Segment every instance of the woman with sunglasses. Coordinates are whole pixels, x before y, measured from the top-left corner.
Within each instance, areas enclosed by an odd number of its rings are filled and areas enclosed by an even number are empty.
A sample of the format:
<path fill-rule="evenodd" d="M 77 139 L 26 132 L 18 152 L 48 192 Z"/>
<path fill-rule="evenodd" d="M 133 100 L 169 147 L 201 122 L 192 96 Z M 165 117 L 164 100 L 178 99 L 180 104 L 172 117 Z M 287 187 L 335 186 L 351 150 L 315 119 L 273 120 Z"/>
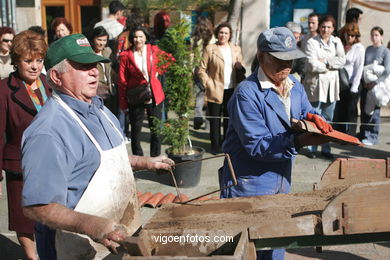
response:
<path fill-rule="evenodd" d="M 363 71 L 365 52 L 364 46 L 360 42 L 360 33 L 358 23 L 348 23 L 340 29 L 339 36 L 344 46 L 344 50 L 346 54 L 346 62 L 344 68 L 348 75 L 348 85 L 340 90 L 340 99 L 337 103 L 334 118 L 334 122 L 350 122 L 353 124 L 341 124 L 335 125 L 335 129 L 351 135 L 356 135 L 357 109 L 357 104 L 359 99 L 360 85 Z M 344 83 L 340 82 L 340 86 Z"/>
<path fill-rule="evenodd" d="M 9 76 L 10 73 L 14 71 L 14 67 L 11 64 L 10 50 L 15 33 L 13 29 L 9 27 L 0 27 L 0 79 L 3 79 Z M 1 192 L 1 188 L 0 186 L 0 190 Z"/>

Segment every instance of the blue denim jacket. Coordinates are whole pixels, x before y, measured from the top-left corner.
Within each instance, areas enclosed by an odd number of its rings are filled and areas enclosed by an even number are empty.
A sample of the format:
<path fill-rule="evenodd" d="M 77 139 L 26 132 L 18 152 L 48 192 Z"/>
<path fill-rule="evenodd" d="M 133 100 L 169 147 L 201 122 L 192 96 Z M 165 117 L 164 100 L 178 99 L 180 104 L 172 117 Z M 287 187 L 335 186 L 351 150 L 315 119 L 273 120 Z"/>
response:
<path fill-rule="evenodd" d="M 235 172 L 238 179 L 239 185 L 223 192 L 222 197 L 252 196 L 277 193 L 283 191 L 288 193 L 291 180 L 292 165 L 297 152 L 294 143 L 295 133 L 290 129 L 291 125 L 283 105 L 275 91 L 271 89 L 262 89 L 256 71 L 239 85 L 229 102 L 228 111 L 230 119 L 225 141 L 222 150 L 230 155 Z M 295 83 L 291 91 L 291 118 L 304 119 L 308 112 L 317 114 L 309 102 L 303 86 L 290 74 L 290 79 Z M 230 172 L 226 161 L 223 168 L 222 181 L 223 185 L 229 185 L 231 181 Z M 267 187 L 262 188 L 259 182 L 263 182 L 266 175 Z M 247 185 L 249 190 L 242 186 Z"/>

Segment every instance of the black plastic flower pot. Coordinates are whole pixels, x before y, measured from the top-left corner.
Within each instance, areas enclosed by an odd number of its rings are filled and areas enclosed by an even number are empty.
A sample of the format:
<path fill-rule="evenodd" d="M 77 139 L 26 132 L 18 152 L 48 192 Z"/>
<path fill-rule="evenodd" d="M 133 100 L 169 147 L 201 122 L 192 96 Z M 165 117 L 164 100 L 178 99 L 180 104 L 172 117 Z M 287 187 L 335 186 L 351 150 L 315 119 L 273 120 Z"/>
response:
<path fill-rule="evenodd" d="M 180 165 L 175 166 L 173 171 L 176 181 L 177 185 L 180 187 L 193 187 L 199 184 L 202 164 L 202 161 L 194 161 L 196 162 L 187 163 Z M 180 155 L 170 153 L 169 147 L 166 151 L 169 158 L 170 158 L 177 164 L 184 162 L 187 162 L 202 159 L 203 155 L 206 151 L 200 147 L 192 147 L 193 153 L 190 154 Z M 173 179 L 171 182 L 172 186 L 174 186 Z"/>

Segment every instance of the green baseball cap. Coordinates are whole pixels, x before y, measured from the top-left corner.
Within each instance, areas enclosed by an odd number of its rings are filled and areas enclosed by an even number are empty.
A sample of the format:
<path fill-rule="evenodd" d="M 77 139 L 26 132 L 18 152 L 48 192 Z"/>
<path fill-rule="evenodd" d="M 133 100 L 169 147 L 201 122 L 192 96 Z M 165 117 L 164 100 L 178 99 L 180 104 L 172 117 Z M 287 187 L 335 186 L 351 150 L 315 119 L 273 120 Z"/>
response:
<path fill-rule="evenodd" d="M 97 55 L 93 50 L 87 38 L 82 34 L 72 34 L 59 39 L 50 45 L 45 58 L 45 64 L 46 70 L 48 70 L 65 59 L 67 59 L 78 63 L 85 64 L 100 62 L 107 63 L 111 61 L 104 57 Z"/>

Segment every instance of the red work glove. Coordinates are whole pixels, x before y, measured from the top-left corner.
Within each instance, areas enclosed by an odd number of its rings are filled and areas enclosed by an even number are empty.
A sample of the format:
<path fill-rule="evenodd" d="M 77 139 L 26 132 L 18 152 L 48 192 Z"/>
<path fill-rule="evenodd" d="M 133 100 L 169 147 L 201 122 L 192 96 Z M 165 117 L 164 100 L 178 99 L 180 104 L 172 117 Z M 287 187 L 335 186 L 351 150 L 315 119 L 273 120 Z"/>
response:
<path fill-rule="evenodd" d="M 306 119 L 315 123 L 318 129 L 320 129 L 322 133 L 326 134 L 332 131 L 334 131 L 333 130 L 332 126 L 328 123 L 320 116 L 315 114 L 309 113 L 307 113 Z"/>

